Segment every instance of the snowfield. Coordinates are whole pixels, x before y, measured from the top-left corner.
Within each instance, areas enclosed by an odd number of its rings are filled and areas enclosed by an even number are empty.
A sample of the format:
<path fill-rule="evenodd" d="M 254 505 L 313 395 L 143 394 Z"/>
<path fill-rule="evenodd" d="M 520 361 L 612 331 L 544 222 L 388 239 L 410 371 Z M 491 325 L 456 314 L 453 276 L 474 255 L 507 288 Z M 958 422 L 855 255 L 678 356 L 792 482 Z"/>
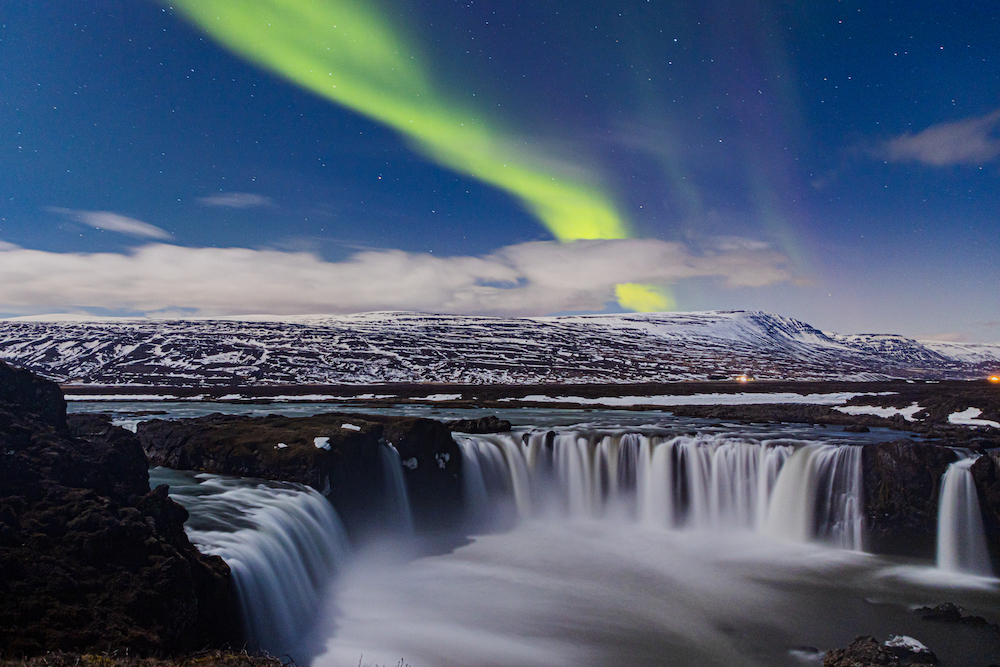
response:
<path fill-rule="evenodd" d="M 1000 370 L 1000 345 L 925 343 L 889 335 L 843 335 L 824 332 L 793 319 L 757 311 L 714 311 L 691 313 L 630 314 L 533 318 L 502 318 L 386 312 L 344 316 L 255 317 L 177 320 L 41 317 L 0 320 L 0 358 L 67 384 L 172 386 L 323 385 L 406 383 L 510 384 L 579 383 L 628 383 L 728 379 L 746 372 L 760 379 L 807 380 L 959 379 L 976 378 Z"/>

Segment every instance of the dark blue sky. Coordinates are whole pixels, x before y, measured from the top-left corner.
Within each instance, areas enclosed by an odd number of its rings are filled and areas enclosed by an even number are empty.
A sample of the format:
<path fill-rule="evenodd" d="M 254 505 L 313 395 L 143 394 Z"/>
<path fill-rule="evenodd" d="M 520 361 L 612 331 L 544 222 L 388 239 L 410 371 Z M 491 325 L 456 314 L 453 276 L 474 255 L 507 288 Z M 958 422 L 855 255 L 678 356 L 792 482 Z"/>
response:
<path fill-rule="evenodd" d="M 837 331 L 873 331 L 994 341 L 1000 339 L 1000 234 L 1000 18 L 985 2 L 858 2 L 425 2 L 385 0 L 370 11 L 404 37 L 423 63 L 439 99 L 480 114 L 525 150 L 538 169 L 600 189 L 626 223 L 632 240 L 560 244 L 519 195 L 464 174 L 378 120 L 321 97 L 232 52 L 169 6 L 139 1 L 0 2 L 0 243 L 0 313 L 89 312 L 100 313 L 347 312 L 381 308 L 519 314 L 615 309 L 615 284 L 657 284 L 681 310 L 759 307 Z M 240 298 L 226 278 L 245 283 L 249 297 Z M 253 284 L 255 274 L 276 293 L 266 297 Z M 302 5 L 345 5 L 343 1 L 302 0 Z"/>

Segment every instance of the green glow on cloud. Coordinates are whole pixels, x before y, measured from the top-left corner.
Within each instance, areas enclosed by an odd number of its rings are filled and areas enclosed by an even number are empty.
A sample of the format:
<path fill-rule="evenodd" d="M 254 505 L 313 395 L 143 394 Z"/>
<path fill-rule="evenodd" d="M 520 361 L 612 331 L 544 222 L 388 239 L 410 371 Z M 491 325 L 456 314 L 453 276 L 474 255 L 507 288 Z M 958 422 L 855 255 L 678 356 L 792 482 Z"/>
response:
<path fill-rule="evenodd" d="M 494 126 L 482 114 L 436 89 L 415 48 L 378 13 L 378 4 L 364 0 L 175 0 L 172 5 L 229 49 L 319 95 L 391 127 L 409 139 L 416 149 L 440 164 L 513 194 L 559 241 L 629 238 L 629 229 L 610 196 L 597 185 L 554 166 L 555 160 L 532 152 L 530 148 Z M 635 286 L 620 286 L 619 297 L 624 293 L 633 303 L 666 303 L 667 299 L 640 298 Z"/>
<path fill-rule="evenodd" d="M 676 307 L 672 297 L 661 288 L 651 285 L 632 283 L 624 283 L 616 286 L 616 298 L 622 307 L 641 312 L 658 312 L 672 310 Z"/>

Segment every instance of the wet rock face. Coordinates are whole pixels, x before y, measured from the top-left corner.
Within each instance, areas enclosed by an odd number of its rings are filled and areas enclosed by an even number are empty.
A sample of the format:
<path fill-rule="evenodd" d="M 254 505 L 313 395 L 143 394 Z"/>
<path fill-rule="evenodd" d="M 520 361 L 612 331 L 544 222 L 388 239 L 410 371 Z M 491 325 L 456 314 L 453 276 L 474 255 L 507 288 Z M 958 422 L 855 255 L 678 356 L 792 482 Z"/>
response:
<path fill-rule="evenodd" d="M 1000 567 L 1000 451 L 996 450 L 982 456 L 973 464 L 971 471 L 977 488 L 987 541 L 992 561 L 995 569 Z"/>
<path fill-rule="evenodd" d="M 166 486 L 149 491 L 146 459 L 135 436 L 99 417 L 65 418 L 65 405 L 56 385 L 0 365 L 0 578 L 0 653 L 32 655 L 54 650 L 101 651 L 127 648 L 136 654 L 173 653 L 234 639 L 238 618 L 227 566 L 219 558 L 202 556 L 189 542 L 182 528 L 188 513 L 167 497 Z"/>
<path fill-rule="evenodd" d="M 949 464 L 958 458 L 951 449 L 932 444 L 898 440 L 896 441 L 864 445 L 863 461 L 866 520 L 868 531 L 868 549 L 876 553 L 898 554 L 934 558 L 936 546 L 937 514 L 941 479 Z"/>
<path fill-rule="evenodd" d="M 170 421 L 154 420 L 138 424 L 138 436 L 152 464 L 181 469 L 298 482 L 312 486 L 330 499 L 351 535 L 357 537 L 381 530 L 390 523 L 381 448 L 390 443 L 399 452 L 416 527 L 420 530 L 446 529 L 459 525 L 463 509 L 460 450 L 443 423 L 427 419 L 330 413 L 310 417 L 294 418 L 274 415 L 256 418 L 216 414 L 201 418 Z"/>

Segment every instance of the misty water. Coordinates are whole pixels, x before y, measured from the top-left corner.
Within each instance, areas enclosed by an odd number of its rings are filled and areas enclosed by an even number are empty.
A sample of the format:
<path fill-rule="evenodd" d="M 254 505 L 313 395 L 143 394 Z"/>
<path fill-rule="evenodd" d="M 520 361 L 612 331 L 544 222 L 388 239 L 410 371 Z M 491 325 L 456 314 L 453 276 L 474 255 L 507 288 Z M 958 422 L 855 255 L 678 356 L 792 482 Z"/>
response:
<path fill-rule="evenodd" d="M 151 482 L 172 484 L 172 494 L 193 512 L 188 530 L 196 544 L 229 560 L 240 554 L 245 588 L 256 591 L 249 604 L 281 612 L 295 627 L 255 628 L 258 645 L 322 667 L 359 664 L 462 665 L 820 665 L 823 651 L 848 645 L 857 635 L 911 635 L 937 652 L 944 665 L 981 667 L 1000 660 L 1000 640 L 987 629 L 922 621 L 913 609 L 949 601 L 994 620 L 1000 607 L 1000 581 L 926 560 L 891 558 L 864 553 L 859 491 L 860 443 L 891 438 L 888 433 L 852 434 L 806 426 L 721 424 L 673 417 L 667 412 L 511 410 L 499 415 L 516 423 L 512 435 L 457 436 L 465 463 L 469 527 L 463 536 L 408 537 L 406 529 L 363 544 L 345 545 L 334 513 L 316 517 L 316 492 L 292 485 L 154 470 Z M 159 417 L 186 417 L 215 412 L 304 415 L 333 409 L 325 405 L 115 404 L 71 405 L 73 411 L 113 411 L 126 426 L 142 410 L 167 411 Z M 470 416 L 467 412 L 410 405 L 376 412 L 450 418 Z M 545 431 L 555 430 L 551 450 L 545 447 Z M 265 562 L 255 570 L 244 565 L 255 559 Z M 344 411 L 368 411 L 359 406 L 337 406 Z M 311 543 L 300 536 L 320 532 Z"/>

